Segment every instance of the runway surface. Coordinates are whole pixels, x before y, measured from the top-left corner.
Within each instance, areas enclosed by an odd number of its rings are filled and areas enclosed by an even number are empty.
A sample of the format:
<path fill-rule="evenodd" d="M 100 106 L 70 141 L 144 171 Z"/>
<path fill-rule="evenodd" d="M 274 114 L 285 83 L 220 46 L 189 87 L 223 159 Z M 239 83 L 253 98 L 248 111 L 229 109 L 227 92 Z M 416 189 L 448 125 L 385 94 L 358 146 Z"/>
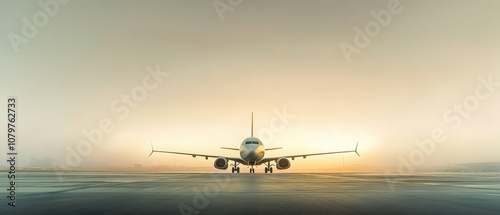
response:
<path fill-rule="evenodd" d="M 91 173 L 49 173 L 18 173 L 16 208 L 7 207 L 6 177 L 2 177 L 0 181 L 3 192 L 0 208 L 0 214 L 183 214 L 407 214 L 500 214 L 500 173 L 464 173 L 397 175 L 358 173 L 312 174 L 228 174 L 224 173 L 184 174 L 151 173 L 137 174 Z"/>

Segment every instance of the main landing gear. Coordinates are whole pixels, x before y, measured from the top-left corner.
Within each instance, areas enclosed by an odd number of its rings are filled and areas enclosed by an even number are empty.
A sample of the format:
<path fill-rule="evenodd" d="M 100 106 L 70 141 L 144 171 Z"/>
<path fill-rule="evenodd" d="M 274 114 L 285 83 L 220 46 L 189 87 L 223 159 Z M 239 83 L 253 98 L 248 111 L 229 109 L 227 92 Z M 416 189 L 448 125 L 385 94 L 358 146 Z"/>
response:
<path fill-rule="evenodd" d="M 232 169 L 232 173 L 236 173 L 235 172 L 239 173 L 240 171 L 240 167 L 239 169 L 238 164 L 235 160 L 234 164 L 230 164 L 232 167 L 233 165 Z"/>
<path fill-rule="evenodd" d="M 232 167 L 232 173 L 236 173 L 235 172 L 239 173 L 240 172 L 240 168 L 238 167 L 234 168 L 236 167 Z"/>
<path fill-rule="evenodd" d="M 270 164 L 270 162 L 266 162 L 268 163 L 264 165 L 266 165 L 265 169 L 265 173 L 269 173 L 267 172 L 272 173 L 273 171 L 272 165 L 273 167 L 274 165 L 275 164 Z"/>

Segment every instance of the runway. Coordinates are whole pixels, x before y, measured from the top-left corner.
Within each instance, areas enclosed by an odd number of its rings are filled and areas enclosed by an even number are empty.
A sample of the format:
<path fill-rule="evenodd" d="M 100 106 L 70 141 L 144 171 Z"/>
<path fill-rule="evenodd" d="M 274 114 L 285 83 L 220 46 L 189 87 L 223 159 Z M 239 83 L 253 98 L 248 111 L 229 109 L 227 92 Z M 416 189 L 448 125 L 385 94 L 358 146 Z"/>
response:
<path fill-rule="evenodd" d="M 18 173 L 16 207 L 8 207 L 5 189 L 7 182 L 4 176 L 0 181 L 4 195 L 0 207 L 0 214 L 91 214 L 95 213 L 100 214 L 500 214 L 500 173 L 473 173 L 419 174 L 402 176 L 370 173 L 297 174 L 237 174 L 215 173 L 192 174 L 142 173 L 125 173 L 121 174 L 109 173 L 22 173 Z"/>

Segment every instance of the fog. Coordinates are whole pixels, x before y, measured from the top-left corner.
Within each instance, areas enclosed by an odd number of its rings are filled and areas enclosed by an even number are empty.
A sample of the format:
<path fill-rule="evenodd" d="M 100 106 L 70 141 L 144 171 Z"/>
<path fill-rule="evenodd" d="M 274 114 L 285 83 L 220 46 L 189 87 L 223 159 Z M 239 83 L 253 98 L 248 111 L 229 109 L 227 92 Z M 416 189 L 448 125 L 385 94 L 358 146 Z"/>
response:
<path fill-rule="evenodd" d="M 188 156 L 161 154 L 149 155 L 152 143 L 156 149 L 239 157 L 238 152 L 223 150 L 218 147 L 238 147 L 242 140 L 250 135 L 250 116 L 253 111 L 255 134 L 263 140 L 266 147 L 285 147 L 281 150 L 266 152 L 271 156 L 353 149 L 358 141 L 360 157 L 354 154 L 321 156 L 296 159 L 290 169 L 325 168 L 345 166 L 390 168 L 408 162 L 419 168 L 471 162 L 500 162 L 500 60 L 500 26 L 499 1 L 342 1 L 243 1 L 233 5 L 222 1 L 72 1 L 68 2 L 40 1 L 3 1 L 0 10 L 0 50 L 0 97 L 5 108 L 7 96 L 18 96 L 18 146 L 20 166 L 30 167 L 35 159 L 50 158 L 69 168 L 145 165 L 212 166 L 212 161 Z M 0 134 L 5 140 L 7 127 L 7 111 L 2 107 Z M 217 9 L 213 2 L 222 2 L 228 10 Z M 7 147 L 1 147 L 0 154 L 5 155 Z"/>

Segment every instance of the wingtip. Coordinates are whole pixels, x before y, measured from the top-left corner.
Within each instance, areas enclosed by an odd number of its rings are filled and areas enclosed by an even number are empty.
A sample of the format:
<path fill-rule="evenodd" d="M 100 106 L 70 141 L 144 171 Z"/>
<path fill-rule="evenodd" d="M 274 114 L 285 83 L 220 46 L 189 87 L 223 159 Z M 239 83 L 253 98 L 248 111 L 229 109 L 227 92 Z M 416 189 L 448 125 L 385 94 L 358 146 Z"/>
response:
<path fill-rule="evenodd" d="M 150 157 L 154 152 L 154 150 L 152 142 L 150 143 L 151 145 L 151 152 L 148 157 Z"/>
<path fill-rule="evenodd" d="M 359 157 L 360 155 L 357 150 L 358 148 L 359 141 L 358 141 L 355 148 L 355 152 Z"/>

